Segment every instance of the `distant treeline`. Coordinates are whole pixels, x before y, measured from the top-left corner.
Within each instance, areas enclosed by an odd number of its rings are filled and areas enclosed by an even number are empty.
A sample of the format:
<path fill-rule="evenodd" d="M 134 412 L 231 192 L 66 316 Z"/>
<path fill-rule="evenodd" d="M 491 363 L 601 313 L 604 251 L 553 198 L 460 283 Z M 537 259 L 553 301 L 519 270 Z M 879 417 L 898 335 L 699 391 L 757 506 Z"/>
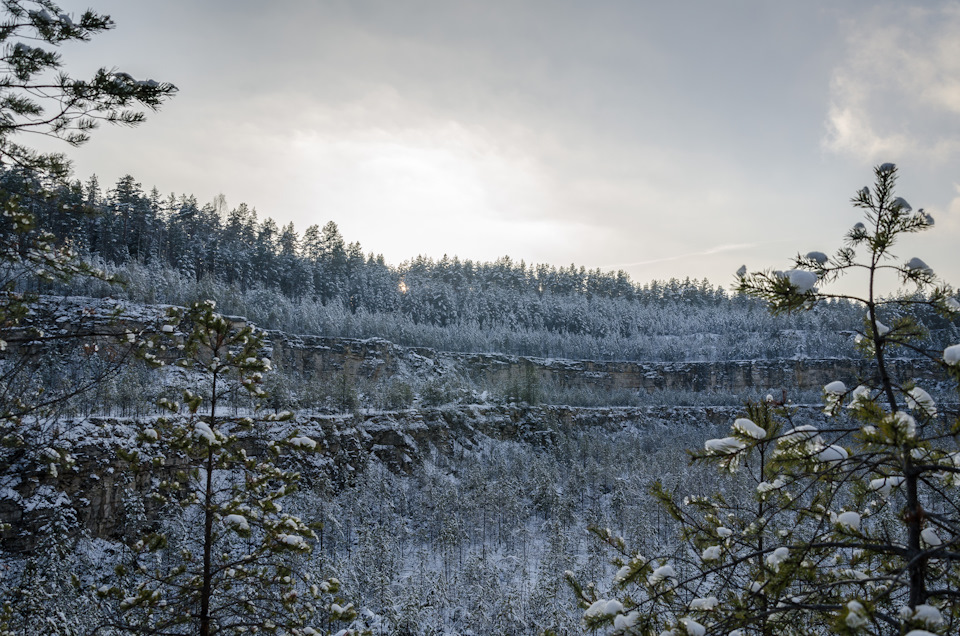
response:
<path fill-rule="evenodd" d="M 397 266 L 388 265 L 380 255 L 365 254 L 358 242 L 347 243 L 333 222 L 308 227 L 301 236 L 291 223 L 281 227 L 271 218 L 259 219 L 256 210 L 244 204 L 229 209 L 223 196 L 201 206 L 193 196 L 161 196 L 155 188 L 148 193 L 129 175 L 104 192 L 96 178 L 66 185 L 41 184 L 19 172 L 7 169 L 0 174 L 0 187 L 19 193 L 36 217 L 38 230 L 48 230 L 86 256 L 125 276 L 131 282 L 126 292 L 103 289 L 87 280 L 68 292 L 123 295 L 145 302 L 187 303 L 202 295 L 221 300 L 221 309 L 244 314 L 266 326 L 297 332 L 358 337 L 382 336 L 401 344 L 467 351 L 496 351 L 529 355 L 611 359 L 688 360 L 847 355 L 848 332 L 859 327 L 862 317 L 846 302 L 795 316 L 771 317 L 760 303 L 725 291 L 705 280 L 633 282 L 626 273 L 516 262 L 508 257 L 485 263 L 444 256 L 440 261 L 420 256 Z M 948 326 L 933 315 L 924 317 L 928 327 L 936 329 Z"/>

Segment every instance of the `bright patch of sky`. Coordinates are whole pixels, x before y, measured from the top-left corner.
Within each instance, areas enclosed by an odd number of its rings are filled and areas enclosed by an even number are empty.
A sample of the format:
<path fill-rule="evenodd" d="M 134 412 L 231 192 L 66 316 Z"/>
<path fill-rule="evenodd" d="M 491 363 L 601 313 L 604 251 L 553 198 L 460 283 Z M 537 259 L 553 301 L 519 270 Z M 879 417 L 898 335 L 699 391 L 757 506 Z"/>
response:
<path fill-rule="evenodd" d="M 223 192 L 231 206 L 246 202 L 282 224 L 293 221 L 299 229 L 334 220 L 346 238 L 396 264 L 419 254 L 490 260 L 506 254 L 517 260 L 627 270 L 635 280 L 689 276 L 729 285 L 738 266 L 788 268 L 791 255 L 840 248 L 842 234 L 860 218 L 848 200 L 872 179 L 871 166 L 891 160 L 901 168 L 900 195 L 936 217 L 935 229 L 904 243 L 902 257 L 919 256 L 952 283 L 960 285 L 960 260 L 955 256 L 960 220 L 960 3 L 802 2 L 578 3 L 546 1 L 280 2 L 167 0 L 160 12 L 152 2 L 104 0 L 93 7 L 115 17 L 116 31 L 63 51 L 71 69 L 83 74 L 102 64 L 179 85 L 180 94 L 138 130 L 103 129 L 83 148 L 69 151 L 80 179 L 97 172 L 105 186 L 130 172 L 148 188 L 196 194 L 202 203 Z M 88 5 L 64 1 L 63 8 L 77 14 Z"/>

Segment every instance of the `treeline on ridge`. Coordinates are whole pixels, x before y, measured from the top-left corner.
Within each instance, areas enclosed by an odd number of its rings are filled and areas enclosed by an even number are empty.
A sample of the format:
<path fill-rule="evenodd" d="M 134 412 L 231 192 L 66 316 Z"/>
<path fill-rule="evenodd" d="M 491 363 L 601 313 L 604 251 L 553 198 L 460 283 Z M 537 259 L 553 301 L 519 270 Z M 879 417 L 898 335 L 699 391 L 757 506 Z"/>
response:
<path fill-rule="evenodd" d="M 524 355 L 603 359 L 694 360 L 831 356 L 842 350 L 863 318 L 845 303 L 834 303 L 815 313 L 773 318 L 758 302 L 729 293 L 705 280 L 633 282 L 626 273 L 516 262 L 508 257 L 481 263 L 444 256 L 440 261 L 420 256 L 395 267 L 343 238 L 334 222 L 310 226 L 300 235 L 291 223 L 281 227 L 270 217 L 260 220 L 256 210 L 244 204 L 229 209 L 223 196 L 201 206 L 193 196 L 162 196 L 155 188 L 148 193 L 128 174 L 104 193 L 96 177 L 64 185 L 46 184 L 9 168 L 0 173 L 0 186 L 19 195 L 37 218 L 37 229 L 49 231 L 84 255 L 129 280 L 125 291 L 86 280 L 66 288 L 36 283 L 39 291 L 125 296 L 137 301 L 188 304 L 200 296 L 217 298 L 223 311 L 243 314 L 265 326 L 295 332 L 351 337 L 384 337 L 400 344 L 460 351 L 493 351 Z M 934 315 L 922 317 L 930 329 L 944 328 Z"/>

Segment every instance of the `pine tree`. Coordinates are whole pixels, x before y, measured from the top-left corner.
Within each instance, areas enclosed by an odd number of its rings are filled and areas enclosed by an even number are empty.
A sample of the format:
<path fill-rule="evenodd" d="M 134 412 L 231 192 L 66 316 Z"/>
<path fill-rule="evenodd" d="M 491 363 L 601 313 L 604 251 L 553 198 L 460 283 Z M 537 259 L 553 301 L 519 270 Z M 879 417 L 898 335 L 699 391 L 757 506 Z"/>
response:
<path fill-rule="evenodd" d="M 100 68 L 90 80 L 75 79 L 62 72 L 63 61 L 55 48 L 69 42 L 90 40 L 92 36 L 113 28 L 111 17 L 88 10 L 76 18 L 64 12 L 51 0 L 9 0 L 4 2 L 5 19 L 0 27 L 0 42 L 3 46 L 0 69 L 0 164 L 44 171 L 60 177 L 67 175 L 69 165 L 62 155 L 38 153 L 13 141 L 15 134 L 29 132 L 59 138 L 74 147 L 88 141 L 90 132 L 102 121 L 135 126 L 145 120 L 143 109 L 155 110 L 178 89 L 171 84 L 149 80 L 136 80 L 125 72 Z"/>
<path fill-rule="evenodd" d="M 872 362 L 872 371 L 853 388 L 838 380 L 824 386 L 824 414 L 815 420 L 770 396 L 765 403 L 749 404 L 727 438 L 711 439 L 692 458 L 731 473 L 731 487 L 725 494 L 678 499 L 660 485 L 653 492 L 681 528 L 680 543 L 673 553 L 654 556 L 631 550 L 607 529 L 593 531 L 618 553 L 614 598 L 599 598 L 595 590 L 570 580 L 585 609 L 584 622 L 590 628 L 609 627 L 615 634 L 810 634 L 828 630 L 843 634 L 953 634 L 960 625 L 960 506 L 960 449 L 957 442 L 960 420 L 909 378 L 896 378 L 889 357 L 902 350 L 937 362 L 955 386 L 960 383 L 960 344 L 939 353 L 922 348 L 923 328 L 910 314 L 927 307 L 954 319 L 960 308 L 951 291 L 920 258 L 900 259 L 891 252 L 902 236 L 930 229 L 934 219 L 894 194 L 897 167 L 886 163 L 875 169 L 875 185 L 858 191 L 852 203 L 866 214 L 845 236 L 845 245 L 831 257 L 816 251 L 798 257 L 789 271 L 738 272 L 738 290 L 766 301 L 773 312 L 803 311 L 837 298 L 860 304 L 866 314 L 855 347 Z M 863 295 L 832 293 L 819 289 L 850 272 L 865 272 L 868 286 Z M 918 290 L 911 296 L 883 297 L 878 293 L 883 276 L 892 274 Z M 747 485 L 753 493 L 751 501 L 735 496 L 736 487 Z"/>
<path fill-rule="evenodd" d="M 0 28 L 0 153 L 0 356 L 4 357 L 0 377 L 0 480 L 24 469 L 19 463 L 31 456 L 31 449 L 49 449 L 64 458 L 38 423 L 40 416 L 50 416 L 57 407 L 92 385 L 86 382 L 59 392 L 48 386 L 38 386 L 39 350 L 49 354 L 54 346 L 62 351 L 66 344 L 97 346 L 88 342 L 89 334 L 45 334 L 40 327 L 23 323 L 35 298 L 22 292 L 33 282 L 65 282 L 77 276 L 105 276 L 80 261 L 75 248 L 37 225 L 37 214 L 53 197 L 56 187 L 64 187 L 68 164 L 62 155 L 43 155 L 12 141 L 18 134 L 30 132 L 56 137 L 74 146 L 84 143 L 99 121 L 135 125 L 144 120 L 144 113 L 136 108 L 155 110 L 177 90 L 173 85 L 149 80 L 137 81 L 125 73 L 100 69 L 91 80 L 76 80 L 59 71 L 63 63 L 55 48 L 65 43 L 84 41 L 114 26 L 109 17 L 88 10 L 76 18 L 62 12 L 58 5 L 48 0 L 5 0 Z M 87 192 L 88 203 L 98 201 L 100 194 L 95 179 L 91 179 Z M 21 182 L 16 192 L 10 188 L 12 178 Z M 49 458 L 36 460 L 45 465 Z"/>
<path fill-rule="evenodd" d="M 182 401 L 161 400 L 161 406 L 171 414 L 142 429 L 139 440 L 142 449 L 124 456 L 141 470 L 162 471 L 166 465 L 172 474 L 159 480 L 154 503 L 179 511 L 190 530 L 179 544 L 170 543 L 171 531 L 160 523 L 130 546 L 130 560 L 117 570 L 118 580 L 99 589 L 100 598 L 115 603 L 115 611 L 104 626 L 130 633 L 199 634 L 243 633 L 255 627 L 264 631 L 307 635 L 323 633 L 311 626 L 355 619 L 355 610 L 335 597 L 340 583 L 334 579 L 315 583 L 304 574 L 303 563 L 316 537 L 312 528 L 283 510 L 283 500 L 295 491 L 300 474 L 280 466 L 284 453 L 312 451 L 317 442 L 290 428 L 273 440 L 265 437 L 269 423 L 291 420 L 291 412 L 258 417 L 256 410 L 248 416 L 226 415 L 228 402 L 241 403 L 245 394 L 259 401 L 267 396 L 261 387 L 262 374 L 270 370 L 270 360 L 264 356 L 263 340 L 249 325 L 236 325 L 214 311 L 213 302 L 197 303 L 184 315 L 173 309 L 148 359 L 162 365 L 162 356 L 177 351 L 177 365 L 190 373 L 192 390 L 185 390 Z"/>

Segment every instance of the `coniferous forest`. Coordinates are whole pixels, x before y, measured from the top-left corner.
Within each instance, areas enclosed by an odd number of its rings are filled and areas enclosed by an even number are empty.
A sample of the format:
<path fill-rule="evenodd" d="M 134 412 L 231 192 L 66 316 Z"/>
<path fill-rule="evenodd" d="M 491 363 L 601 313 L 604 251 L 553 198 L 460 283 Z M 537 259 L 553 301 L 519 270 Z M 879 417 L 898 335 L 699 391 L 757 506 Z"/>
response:
<path fill-rule="evenodd" d="M 361 338 L 380 337 L 404 346 L 423 346 L 450 351 L 507 353 L 528 356 L 607 360 L 686 361 L 851 356 L 849 344 L 863 316 L 858 308 L 841 300 L 825 304 L 809 313 L 773 316 L 762 303 L 705 280 L 633 282 L 626 273 L 513 262 L 509 257 L 481 263 L 445 256 L 438 261 L 420 255 L 396 266 L 344 239 L 334 222 L 309 227 L 300 235 L 292 223 L 282 227 L 243 204 L 229 210 L 224 196 L 202 206 L 190 195 L 162 197 L 155 189 L 147 194 L 132 176 L 123 177 L 111 188 L 102 188 L 96 178 L 49 188 L 15 170 L 2 174 L 4 188 L 27 199 L 38 225 L 106 271 L 126 281 L 119 287 L 87 279 L 36 290 L 124 298 L 138 302 L 184 304 L 201 297 L 217 300 L 222 312 L 244 315 L 263 327 L 295 333 Z M 914 308 L 935 345 L 955 337 L 955 324 L 931 311 Z"/>

